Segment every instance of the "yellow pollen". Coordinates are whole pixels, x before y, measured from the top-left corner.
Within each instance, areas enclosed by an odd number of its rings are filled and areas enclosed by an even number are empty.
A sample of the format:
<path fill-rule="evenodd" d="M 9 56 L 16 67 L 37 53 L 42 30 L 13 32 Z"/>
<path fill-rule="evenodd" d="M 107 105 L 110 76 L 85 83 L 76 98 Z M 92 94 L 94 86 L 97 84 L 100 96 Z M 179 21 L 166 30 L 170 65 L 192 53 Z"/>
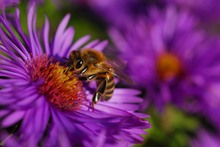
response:
<path fill-rule="evenodd" d="M 38 57 L 37 57 L 27 63 L 28 68 L 31 74 L 30 74 L 32 81 L 36 83 L 38 92 L 46 97 L 48 101 L 54 105 L 56 107 L 60 109 L 70 110 L 74 110 L 78 109 L 80 105 L 83 101 L 85 97 L 85 94 L 83 88 L 82 82 L 78 80 L 78 78 L 73 76 L 68 70 L 68 67 L 64 67 L 59 65 L 59 62 L 54 63 L 52 58 L 49 59 L 46 55 Z"/>
<path fill-rule="evenodd" d="M 181 71 L 182 69 L 180 61 L 177 56 L 171 53 L 164 53 L 160 55 L 157 60 L 156 64 L 156 68 L 159 79 L 164 80 L 169 80 L 176 77 L 180 75 L 182 71 Z"/>

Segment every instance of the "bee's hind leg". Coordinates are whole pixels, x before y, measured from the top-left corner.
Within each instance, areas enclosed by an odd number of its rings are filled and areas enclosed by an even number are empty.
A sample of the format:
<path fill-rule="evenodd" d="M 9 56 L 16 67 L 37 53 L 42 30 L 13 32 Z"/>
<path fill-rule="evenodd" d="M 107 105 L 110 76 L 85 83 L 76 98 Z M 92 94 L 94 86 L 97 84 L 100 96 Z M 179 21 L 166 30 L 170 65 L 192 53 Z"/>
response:
<path fill-rule="evenodd" d="M 101 98 L 105 91 L 106 87 L 106 82 L 108 81 L 104 80 L 102 82 L 97 85 L 99 85 L 97 89 L 97 90 L 93 96 L 92 103 L 93 107 L 95 103 L 96 104 Z"/>
<path fill-rule="evenodd" d="M 96 104 L 101 98 L 101 94 L 98 92 L 96 92 L 93 96 L 92 103 L 93 107 L 95 103 Z"/>
<path fill-rule="evenodd" d="M 101 94 L 97 92 L 93 95 L 92 102 L 90 104 L 89 110 L 92 109 L 90 110 L 94 111 L 94 106 L 101 98 Z"/>

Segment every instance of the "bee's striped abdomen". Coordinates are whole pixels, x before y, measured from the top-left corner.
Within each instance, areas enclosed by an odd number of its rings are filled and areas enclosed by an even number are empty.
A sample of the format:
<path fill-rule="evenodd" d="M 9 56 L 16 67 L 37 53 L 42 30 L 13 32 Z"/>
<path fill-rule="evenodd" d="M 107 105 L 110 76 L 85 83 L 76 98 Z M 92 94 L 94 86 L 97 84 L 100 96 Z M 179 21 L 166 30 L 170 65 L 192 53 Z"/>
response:
<path fill-rule="evenodd" d="M 114 76 L 110 73 L 107 72 L 103 73 L 99 73 L 96 79 L 98 88 L 98 92 L 102 95 L 102 99 L 105 100 L 107 100 L 111 98 L 115 87 L 114 78 Z"/>
<path fill-rule="evenodd" d="M 106 100 L 110 99 L 112 96 L 114 91 L 115 85 L 114 81 L 114 77 L 111 73 L 107 73 L 106 76 L 106 88 L 103 95 L 103 99 Z"/>

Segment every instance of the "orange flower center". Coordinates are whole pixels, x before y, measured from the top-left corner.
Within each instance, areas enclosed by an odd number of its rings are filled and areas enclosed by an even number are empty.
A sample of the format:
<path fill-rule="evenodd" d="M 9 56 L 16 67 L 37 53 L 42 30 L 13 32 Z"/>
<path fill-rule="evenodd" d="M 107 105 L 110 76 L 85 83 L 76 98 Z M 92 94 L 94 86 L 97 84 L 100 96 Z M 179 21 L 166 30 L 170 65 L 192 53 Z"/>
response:
<path fill-rule="evenodd" d="M 164 80 L 169 80 L 178 76 L 181 74 L 181 69 L 182 69 L 180 61 L 177 56 L 171 53 L 164 53 L 160 55 L 157 60 L 156 64 L 156 68 L 159 79 Z"/>
<path fill-rule="evenodd" d="M 46 55 L 38 57 L 37 57 L 27 63 L 28 68 L 31 73 L 31 78 L 33 82 L 34 82 L 38 85 L 37 87 L 38 92 L 46 97 L 48 101 L 54 105 L 56 107 L 60 109 L 70 110 L 74 110 L 78 109 L 80 105 L 83 101 L 85 97 L 85 93 L 83 89 L 83 85 L 81 81 L 80 81 L 75 77 L 68 71 L 68 67 L 64 67 L 59 65 L 59 62 L 54 63 L 52 58 L 49 59 Z"/>

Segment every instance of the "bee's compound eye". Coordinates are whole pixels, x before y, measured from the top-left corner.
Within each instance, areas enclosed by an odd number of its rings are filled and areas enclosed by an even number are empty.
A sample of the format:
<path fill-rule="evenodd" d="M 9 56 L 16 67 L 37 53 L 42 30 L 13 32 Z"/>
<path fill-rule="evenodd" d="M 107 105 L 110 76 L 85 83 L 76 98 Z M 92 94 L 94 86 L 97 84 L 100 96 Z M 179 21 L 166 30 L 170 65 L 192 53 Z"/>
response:
<path fill-rule="evenodd" d="M 77 69 L 81 68 L 83 64 L 83 60 L 79 59 L 76 63 L 76 69 Z"/>

